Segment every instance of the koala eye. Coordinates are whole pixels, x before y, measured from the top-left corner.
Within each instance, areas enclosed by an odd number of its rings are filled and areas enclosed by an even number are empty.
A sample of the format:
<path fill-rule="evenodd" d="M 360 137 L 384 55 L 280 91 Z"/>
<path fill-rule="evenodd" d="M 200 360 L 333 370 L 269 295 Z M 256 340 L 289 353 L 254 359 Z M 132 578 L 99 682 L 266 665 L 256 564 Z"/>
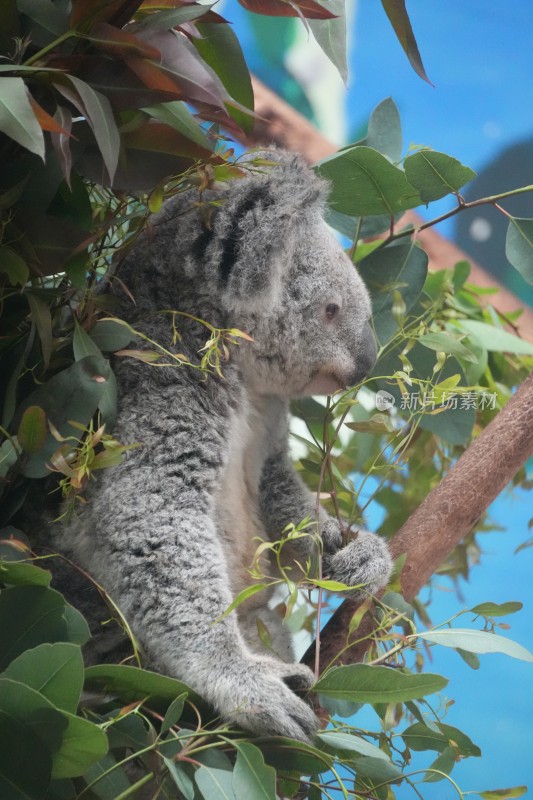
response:
<path fill-rule="evenodd" d="M 325 310 L 327 320 L 331 321 L 337 316 L 340 310 L 340 306 L 336 303 L 332 302 L 326 305 Z"/>

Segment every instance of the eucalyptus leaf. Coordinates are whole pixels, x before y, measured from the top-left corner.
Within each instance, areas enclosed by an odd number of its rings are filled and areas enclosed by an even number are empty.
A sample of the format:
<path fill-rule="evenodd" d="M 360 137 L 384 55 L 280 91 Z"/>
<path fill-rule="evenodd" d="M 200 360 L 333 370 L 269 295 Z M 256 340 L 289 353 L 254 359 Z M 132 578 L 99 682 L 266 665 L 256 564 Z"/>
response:
<path fill-rule="evenodd" d="M 348 77 L 348 71 L 346 49 L 346 17 L 345 0 L 328 0 L 328 10 L 335 15 L 335 18 L 314 20 L 309 18 L 307 22 L 317 42 L 325 54 L 337 69 L 342 80 L 346 85 Z"/>
<path fill-rule="evenodd" d="M 466 757 L 481 757 L 481 751 L 464 732 L 452 726 L 437 722 L 438 731 L 428 727 L 425 723 L 416 722 L 401 733 L 406 744 L 411 750 L 418 751 L 432 750 L 442 752 L 453 742 L 460 755 Z"/>
<path fill-rule="evenodd" d="M 468 319 L 455 320 L 455 325 L 460 329 L 472 335 L 483 346 L 490 352 L 506 352 L 525 355 L 533 355 L 533 343 L 520 338 L 509 332 L 481 321 Z"/>
<path fill-rule="evenodd" d="M 508 226 L 506 238 L 506 257 L 528 283 L 533 284 L 533 219 L 529 218 L 521 218 L 511 217 Z"/>
<path fill-rule="evenodd" d="M 400 161 L 402 154 L 402 130 L 400 117 L 398 109 L 393 99 L 389 96 L 375 107 L 370 116 L 367 135 L 365 142 L 368 146 L 380 152 L 395 163 Z"/>
<path fill-rule="evenodd" d="M 84 676 L 83 661 L 80 648 L 74 644 L 63 642 L 57 642 L 53 644 L 45 643 L 22 653 L 9 664 L 2 676 L 25 684 L 44 695 L 49 701 L 59 708 L 72 713 L 76 712 L 82 689 Z"/>
<path fill-rule="evenodd" d="M 199 790 L 204 800 L 239 800 L 234 793 L 232 782 L 232 772 L 202 765 L 195 773 L 194 777 Z"/>
<path fill-rule="evenodd" d="M 29 101 L 29 95 L 22 77 L 3 77 L 1 82 L 0 101 L 0 131 L 31 152 L 39 156 L 44 162 L 45 154 L 45 142 L 43 132 Z"/>
<path fill-rule="evenodd" d="M 343 150 L 320 161 L 314 168 L 317 173 L 332 183 L 329 202 L 333 209 L 349 216 L 361 216 L 387 214 L 391 216 L 400 211 L 405 211 L 419 205 L 421 201 L 419 194 L 409 183 L 403 170 L 396 167 L 383 155 L 376 150 L 365 146 L 356 146 Z"/>
<path fill-rule="evenodd" d="M 336 752 L 341 751 L 355 752 L 359 755 L 382 759 L 390 762 L 390 760 L 387 754 L 376 746 L 357 735 L 346 732 L 334 730 L 327 730 L 318 732 L 319 741 Z"/>
<path fill-rule="evenodd" d="M 431 150 L 422 150 L 405 158 L 404 167 L 408 182 L 417 189 L 423 202 L 428 203 L 439 199 L 449 194 L 457 191 L 476 176 L 475 172 L 447 154 Z"/>
<path fill-rule="evenodd" d="M 44 586 L 34 585 L 30 586 L 14 586 L 0 592 L 0 671 L 6 668 L 11 661 L 26 650 L 37 646 L 45 642 L 65 641 L 67 637 L 67 627 L 63 617 L 65 601 L 60 593 Z"/>
<path fill-rule="evenodd" d="M 276 773 L 273 767 L 266 765 L 262 754 L 258 747 L 249 742 L 236 743 L 237 756 L 232 779 L 234 793 L 237 800 L 276 800 Z"/>
<path fill-rule="evenodd" d="M 396 703 L 423 697 L 442 690 L 448 683 L 447 679 L 439 675 L 433 674 L 413 674 L 405 673 L 382 666 L 371 666 L 364 664 L 356 664 L 345 666 L 335 667 L 325 673 L 314 686 L 314 690 L 322 694 L 354 702 L 371 703 Z"/>
<path fill-rule="evenodd" d="M 533 654 L 520 644 L 491 632 L 466 629 L 442 629 L 416 634 L 421 638 L 432 643 L 454 648 L 458 648 L 475 653 L 501 653 L 523 661 L 533 662 Z"/>

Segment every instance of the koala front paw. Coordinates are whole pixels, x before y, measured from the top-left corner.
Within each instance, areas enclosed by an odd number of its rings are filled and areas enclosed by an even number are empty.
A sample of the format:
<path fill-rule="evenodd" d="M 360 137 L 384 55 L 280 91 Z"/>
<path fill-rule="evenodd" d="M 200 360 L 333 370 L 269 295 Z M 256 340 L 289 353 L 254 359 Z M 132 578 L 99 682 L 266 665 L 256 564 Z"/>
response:
<path fill-rule="evenodd" d="M 324 573 L 333 579 L 341 582 L 349 586 L 360 587 L 353 590 L 352 596 L 359 594 L 375 594 L 378 590 L 386 585 L 392 569 L 392 559 L 387 544 L 376 535 L 366 531 L 359 531 L 357 538 L 331 555 L 326 553 L 323 560 L 324 566 Z"/>
<path fill-rule="evenodd" d="M 311 741 L 319 726 L 318 719 L 310 707 L 293 692 L 306 692 L 314 682 L 314 675 L 306 666 L 298 664 L 289 664 L 266 657 L 248 659 L 235 675 L 236 679 L 234 684 L 225 686 L 229 690 L 225 698 L 218 698 L 224 718 L 259 736 L 283 736 L 305 742 Z"/>

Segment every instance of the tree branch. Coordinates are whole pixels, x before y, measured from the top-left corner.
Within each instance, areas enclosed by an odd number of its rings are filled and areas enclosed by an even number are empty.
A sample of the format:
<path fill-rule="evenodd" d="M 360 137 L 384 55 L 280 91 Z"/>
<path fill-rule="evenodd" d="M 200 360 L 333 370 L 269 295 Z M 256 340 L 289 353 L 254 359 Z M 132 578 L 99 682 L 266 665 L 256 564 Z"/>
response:
<path fill-rule="evenodd" d="M 401 576 L 401 584 L 405 599 L 411 601 L 454 548 L 471 530 L 489 506 L 533 453 L 533 373 L 531 373 L 507 404 L 473 442 L 438 486 L 434 489 L 391 540 L 390 545 L 394 558 L 405 553 L 406 559 Z M 346 646 L 349 623 L 359 604 L 349 599 L 342 603 L 321 632 L 321 645 L 320 660 L 321 672 Z M 366 615 L 362 625 L 352 636 L 352 641 L 359 640 L 357 644 L 344 652 L 336 662 L 346 664 L 360 661 L 368 648 L 372 629 L 371 615 Z M 315 648 L 313 644 L 301 660 L 311 666 L 314 660 Z"/>
<path fill-rule="evenodd" d="M 533 372 L 508 403 L 463 454 L 441 483 L 431 493 L 391 540 L 390 545 L 394 557 L 405 554 L 406 558 L 401 577 L 402 589 L 406 600 L 412 600 L 455 547 L 471 530 L 491 503 L 533 453 Z M 338 149 L 320 134 L 307 120 L 254 78 L 255 107 L 259 118 L 256 122 L 253 133 L 245 142 L 248 146 L 273 143 L 302 153 L 311 164 L 331 154 Z M 417 237 L 428 255 L 432 269 L 448 268 L 461 260 L 469 260 L 472 266 L 472 281 L 478 285 L 495 287 L 499 292 L 489 300 L 504 315 L 524 304 L 451 242 L 432 229 L 420 230 L 425 223 L 415 212 L 408 212 L 400 224 L 411 223 L 417 232 Z M 360 661 L 369 647 L 374 626 L 373 613 L 367 613 L 357 631 L 352 633 L 351 640 L 358 643 L 346 650 L 348 626 L 359 604 L 349 599 L 343 602 L 321 632 L 320 665 L 321 672 L 333 659 L 344 664 Z M 533 342 L 533 311 L 526 307 L 517 325 L 518 333 Z M 315 663 L 315 646 L 314 642 L 301 661 L 311 666 Z"/>

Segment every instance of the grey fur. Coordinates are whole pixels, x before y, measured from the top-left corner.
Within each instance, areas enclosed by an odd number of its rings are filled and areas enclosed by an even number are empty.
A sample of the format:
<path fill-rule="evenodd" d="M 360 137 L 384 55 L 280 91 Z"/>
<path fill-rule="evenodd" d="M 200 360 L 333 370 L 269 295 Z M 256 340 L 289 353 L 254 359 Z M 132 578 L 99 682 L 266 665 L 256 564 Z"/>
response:
<path fill-rule="evenodd" d="M 256 536 L 278 538 L 285 525 L 313 514 L 315 500 L 294 471 L 288 455 L 288 399 L 351 385 L 361 379 L 375 360 L 375 342 L 369 326 L 370 304 L 366 289 L 352 265 L 323 222 L 322 210 L 327 188 L 297 157 L 281 151 L 268 151 L 278 165 L 230 183 L 208 227 L 193 192 L 168 202 L 120 269 L 119 277 L 137 301 L 124 307 L 120 314 L 153 339 L 172 349 L 170 318 L 159 309 L 178 309 L 225 328 L 238 327 L 255 340 L 233 348 L 222 380 L 214 374 L 205 380 L 191 368 L 152 367 L 127 359 L 114 359 L 119 386 L 119 413 L 115 436 L 124 443 L 143 442 L 117 468 L 102 472 L 79 516 L 55 534 L 56 542 L 106 587 L 126 615 L 152 666 L 179 678 L 203 695 L 227 719 L 257 734 L 279 734 L 307 741 L 318 725 L 311 708 L 291 690 L 309 688 L 314 676 L 305 666 L 281 660 L 260 647 L 255 618 L 262 617 L 282 658 L 291 660 L 290 644 L 263 592 L 250 599 L 244 608 L 213 624 L 251 579 L 247 571 L 257 545 Z M 367 532 L 342 550 L 338 523 L 320 512 L 328 569 L 334 577 L 372 592 L 386 583 L 392 562 L 384 542 Z M 206 338 L 205 328 L 180 316 L 177 321 L 182 337 L 176 348 L 195 361 Z M 337 304 L 341 312 L 328 321 L 326 305 Z M 111 290 L 120 295 L 118 280 Z"/>

